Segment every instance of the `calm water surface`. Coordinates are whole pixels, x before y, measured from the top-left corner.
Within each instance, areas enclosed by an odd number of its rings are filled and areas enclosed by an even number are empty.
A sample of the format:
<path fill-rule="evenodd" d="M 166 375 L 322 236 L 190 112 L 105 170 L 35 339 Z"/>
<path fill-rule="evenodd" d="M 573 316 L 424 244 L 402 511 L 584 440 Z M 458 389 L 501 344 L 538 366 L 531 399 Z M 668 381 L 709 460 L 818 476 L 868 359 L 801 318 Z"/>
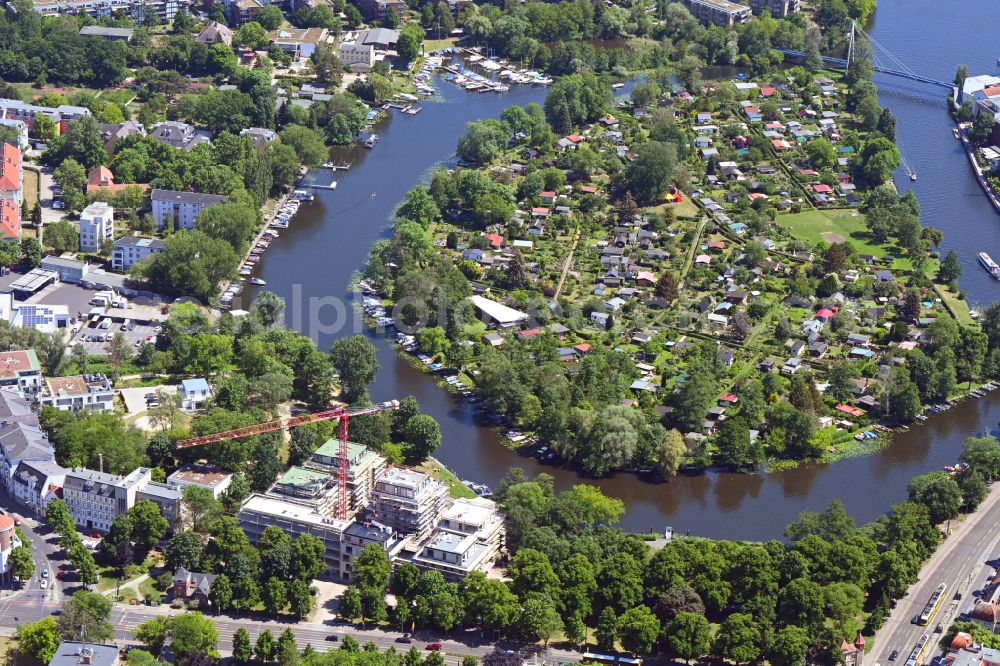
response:
<path fill-rule="evenodd" d="M 623 526 L 632 530 L 661 529 L 666 525 L 694 534 L 720 538 L 770 539 L 780 537 L 783 526 L 804 510 L 821 510 L 832 498 L 840 498 L 859 522 L 869 521 L 906 497 L 905 484 L 914 476 L 955 462 L 965 438 L 989 429 L 1000 421 L 1000 396 L 966 403 L 899 437 L 883 453 L 826 465 L 811 465 L 771 475 L 704 474 L 652 485 L 627 474 L 596 481 L 605 492 L 627 502 Z M 320 193 L 315 202 L 301 211 L 288 231 L 270 247 L 261 269 L 268 288 L 285 297 L 292 311 L 305 313 L 289 321 L 328 348 L 334 337 L 307 326 L 309 298 L 344 297 L 351 274 L 361 266 L 373 241 L 387 237 L 391 211 L 413 185 L 427 177 L 436 166 L 454 163 L 453 149 L 467 121 L 496 116 L 508 105 L 543 101 L 545 89 L 520 87 L 503 96 L 467 93 L 439 81 L 439 95 L 416 116 L 396 115 L 376 130 L 382 139 L 374 150 L 355 149 L 346 154 L 353 168 L 337 176 L 338 189 Z M 961 284 L 975 303 L 993 302 L 1000 286 L 976 267 L 975 254 L 984 249 L 1000 257 L 1000 219 L 985 202 L 952 135 L 941 89 L 893 81 L 880 75 L 881 102 L 897 115 L 901 149 L 920 177 L 914 184 L 901 176 L 900 187 L 915 189 L 923 205 L 923 222 L 945 230 L 945 249 L 956 249 L 966 268 Z M 971 73 L 993 73 L 1000 48 L 990 41 L 987 27 L 1000 18 L 1000 6 L 993 0 L 965 0 L 943 13 L 939 0 L 880 0 L 878 12 L 869 29 L 874 38 L 918 73 L 950 81 L 959 62 L 968 63 Z M 415 394 L 423 409 L 441 422 L 443 443 L 436 455 L 460 476 L 495 485 L 512 465 L 553 474 L 560 489 L 582 481 L 574 472 L 537 464 L 504 449 L 493 430 L 477 426 L 475 414 L 397 356 L 386 339 L 374 338 L 382 367 L 371 394 L 375 401 Z M 341 335 L 362 330 L 351 309 L 320 309 L 322 323 L 346 322 Z"/>

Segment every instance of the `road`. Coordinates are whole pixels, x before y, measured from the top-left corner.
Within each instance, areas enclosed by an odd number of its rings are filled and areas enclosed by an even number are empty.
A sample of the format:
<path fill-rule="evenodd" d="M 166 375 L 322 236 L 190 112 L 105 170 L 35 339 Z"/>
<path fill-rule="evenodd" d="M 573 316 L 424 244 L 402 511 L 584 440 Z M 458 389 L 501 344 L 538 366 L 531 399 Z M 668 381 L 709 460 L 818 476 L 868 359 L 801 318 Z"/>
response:
<path fill-rule="evenodd" d="M 219 651 L 224 655 L 231 654 L 232 638 L 238 627 L 246 628 L 253 642 L 264 629 L 269 629 L 276 637 L 287 628 L 293 629 L 300 651 L 308 644 L 318 651 L 334 650 L 345 635 L 351 635 L 362 645 L 371 640 L 382 651 L 392 647 L 403 652 L 413 646 L 423 650 L 429 642 L 440 642 L 447 664 L 459 664 L 466 654 L 481 657 L 493 651 L 495 645 L 479 640 L 476 632 L 469 632 L 462 641 L 446 639 L 418 632 L 411 644 L 396 643 L 401 633 L 376 629 L 363 629 L 340 623 L 329 625 L 290 621 L 281 621 L 253 616 L 211 615 L 219 632 Z M 37 621 L 61 609 L 61 603 L 39 601 L 35 592 L 0 599 L 0 635 L 9 636 L 14 634 L 18 625 Z M 141 624 L 157 616 L 182 612 L 165 606 L 155 607 L 115 604 L 110 621 L 115 628 L 115 637 L 119 645 L 139 644 L 132 636 L 132 631 Z M 567 662 L 579 662 L 579 654 L 561 650 L 546 650 L 538 653 L 541 658 Z M 521 645 L 504 643 L 499 646 L 504 649 L 519 649 Z M 338 641 L 327 641 L 327 636 L 338 635 Z"/>
<path fill-rule="evenodd" d="M 907 596 L 900 600 L 884 625 L 875 636 L 871 660 L 888 666 L 888 657 L 892 650 L 899 650 L 898 663 L 903 664 L 914 645 L 922 634 L 927 633 L 935 646 L 941 635 L 933 632 L 939 622 L 945 630 L 958 614 L 970 610 L 975 600 L 970 593 L 984 585 L 993 568 L 985 563 L 997 556 L 1000 531 L 995 528 L 1000 522 L 1000 483 L 993 486 L 988 496 L 978 510 L 961 523 L 952 522 L 952 532 L 921 570 L 918 582 L 912 586 Z M 913 616 L 919 614 L 933 593 L 942 582 L 948 586 L 941 608 L 926 628 L 910 622 Z M 922 662 L 929 661 L 929 657 L 937 653 L 937 647 L 924 652 Z M 961 601 L 954 601 L 955 591 L 961 592 Z"/>

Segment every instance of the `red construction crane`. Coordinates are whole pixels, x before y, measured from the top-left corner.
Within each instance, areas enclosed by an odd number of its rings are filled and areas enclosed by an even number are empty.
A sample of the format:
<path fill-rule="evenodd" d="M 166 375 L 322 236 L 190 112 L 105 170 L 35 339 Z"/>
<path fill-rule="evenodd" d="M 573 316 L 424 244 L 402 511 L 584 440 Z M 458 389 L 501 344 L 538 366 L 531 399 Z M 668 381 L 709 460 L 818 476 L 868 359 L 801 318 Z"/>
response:
<path fill-rule="evenodd" d="M 188 448 L 237 439 L 279 430 L 287 429 L 323 421 L 338 419 L 339 449 L 337 458 L 338 488 L 338 518 L 346 521 L 348 504 L 348 469 L 349 465 L 348 450 L 349 418 L 354 416 L 358 416 L 399 409 L 400 404 L 398 400 L 392 400 L 369 407 L 353 409 L 342 407 L 309 414 L 278 419 L 258 424 L 198 437 L 187 438 L 178 442 L 178 448 Z"/>

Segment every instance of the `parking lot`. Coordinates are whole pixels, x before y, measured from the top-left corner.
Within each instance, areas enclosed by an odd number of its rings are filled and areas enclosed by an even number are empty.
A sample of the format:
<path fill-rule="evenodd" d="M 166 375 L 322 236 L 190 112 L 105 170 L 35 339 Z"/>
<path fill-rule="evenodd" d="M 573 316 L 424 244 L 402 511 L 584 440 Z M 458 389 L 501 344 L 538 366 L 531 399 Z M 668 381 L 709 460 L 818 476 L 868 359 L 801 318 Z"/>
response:
<path fill-rule="evenodd" d="M 106 354 L 107 341 L 103 338 L 111 339 L 116 333 L 123 333 L 130 349 L 134 354 L 137 350 L 139 341 L 155 342 L 156 326 L 135 325 L 134 329 L 130 331 L 123 331 L 121 322 L 112 322 L 109 329 L 100 329 L 100 321 L 90 322 L 75 334 L 71 340 L 71 345 L 83 345 L 90 355 L 102 355 Z"/>
<path fill-rule="evenodd" d="M 145 387 L 124 388 L 119 391 L 125 405 L 128 414 L 133 415 L 145 412 L 149 407 L 146 399 L 146 395 L 152 393 L 154 394 L 160 391 L 167 393 L 176 393 L 179 387 L 175 385 L 159 385 L 161 386 Z"/>

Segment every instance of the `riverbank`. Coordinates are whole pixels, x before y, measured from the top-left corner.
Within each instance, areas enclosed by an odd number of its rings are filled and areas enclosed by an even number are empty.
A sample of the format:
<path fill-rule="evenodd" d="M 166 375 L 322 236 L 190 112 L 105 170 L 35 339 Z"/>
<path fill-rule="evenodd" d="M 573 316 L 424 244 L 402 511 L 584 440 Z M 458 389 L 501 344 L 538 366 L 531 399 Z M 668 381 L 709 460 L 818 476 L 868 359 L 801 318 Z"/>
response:
<path fill-rule="evenodd" d="M 959 133 L 959 139 L 966 154 L 977 182 L 985 194 L 987 199 L 997 213 L 1000 214 L 1000 194 L 997 193 L 989 182 L 978 162 L 976 155 L 975 148 L 966 133 L 966 124 L 962 123 L 956 122 L 955 127 Z"/>

